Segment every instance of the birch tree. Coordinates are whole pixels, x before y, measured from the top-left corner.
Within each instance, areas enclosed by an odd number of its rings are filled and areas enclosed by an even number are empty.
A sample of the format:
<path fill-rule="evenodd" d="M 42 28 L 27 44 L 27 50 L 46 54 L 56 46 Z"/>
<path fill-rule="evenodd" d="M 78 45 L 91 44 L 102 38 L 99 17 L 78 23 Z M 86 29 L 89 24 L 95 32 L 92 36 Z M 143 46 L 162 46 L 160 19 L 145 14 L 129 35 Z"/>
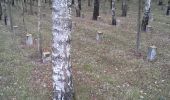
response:
<path fill-rule="evenodd" d="M 168 0 L 167 11 L 166 10 L 166 15 L 170 15 L 170 0 Z"/>
<path fill-rule="evenodd" d="M 8 10 L 9 19 L 10 23 L 10 29 L 13 30 L 13 23 L 11 11 L 11 1 L 9 0 L 7 0 Z"/>
<path fill-rule="evenodd" d="M 149 22 L 149 17 L 151 6 L 151 0 L 145 0 L 145 6 L 143 18 L 142 23 L 142 31 L 146 31 L 146 28 Z"/>
<path fill-rule="evenodd" d="M 122 16 L 126 16 L 127 14 L 127 0 L 122 0 Z"/>
<path fill-rule="evenodd" d="M 112 25 L 116 25 L 115 10 L 115 0 L 112 0 Z"/>
<path fill-rule="evenodd" d="M 52 59 L 53 77 L 53 100 L 72 100 L 73 96 L 73 86 L 72 79 L 70 55 L 70 49 L 71 31 L 72 24 L 71 19 L 71 0 L 53 0 L 52 5 L 53 9 L 52 10 L 52 24 L 53 22 L 52 31 Z"/>

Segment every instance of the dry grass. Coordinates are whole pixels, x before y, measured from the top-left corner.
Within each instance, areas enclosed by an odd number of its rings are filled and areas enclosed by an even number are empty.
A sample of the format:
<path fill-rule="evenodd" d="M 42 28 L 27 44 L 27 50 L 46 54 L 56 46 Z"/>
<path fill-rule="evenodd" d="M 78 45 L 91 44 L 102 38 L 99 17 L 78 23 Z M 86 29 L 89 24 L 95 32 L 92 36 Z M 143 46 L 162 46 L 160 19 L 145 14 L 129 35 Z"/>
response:
<path fill-rule="evenodd" d="M 84 4 L 82 13 L 85 15 L 85 18 L 78 18 L 74 17 L 75 13 L 73 8 L 73 20 L 78 25 L 73 26 L 72 39 L 72 51 L 71 49 L 72 57 L 73 72 L 74 80 L 74 84 L 77 100 L 138 100 L 144 98 L 143 100 L 169 100 L 170 98 L 170 44 L 169 46 L 170 38 L 169 17 L 163 15 L 159 7 L 154 4 L 153 15 L 154 13 L 154 21 L 150 23 L 153 28 L 153 32 L 142 33 L 141 49 L 141 57 L 136 57 L 134 54 L 135 50 L 137 21 L 137 8 L 136 3 L 136 2 L 129 5 L 129 11 L 127 17 L 120 17 L 120 3 L 117 4 L 117 20 L 119 20 L 118 26 L 114 26 L 110 25 L 111 21 L 111 14 L 108 6 L 108 3 L 101 5 L 102 9 L 100 15 L 103 21 L 92 21 L 92 7 L 87 8 L 87 3 Z M 49 6 L 42 11 L 47 15 L 42 19 L 42 30 L 41 30 L 43 37 L 43 49 L 50 49 L 51 35 L 51 16 Z M 33 78 L 35 75 L 39 75 L 41 77 L 35 77 L 35 79 L 42 79 L 37 83 L 31 83 L 36 85 L 37 84 L 50 79 L 51 72 L 49 66 L 47 68 L 43 67 L 44 68 L 38 67 L 33 70 Z M 27 15 L 25 16 L 27 32 L 31 33 L 35 36 L 37 36 L 37 16 Z M 146 59 L 147 48 L 152 44 L 156 45 L 158 49 L 158 57 L 157 61 L 153 62 L 148 62 Z M 14 18 L 17 25 L 22 26 L 21 13 L 15 10 Z M 98 30 L 102 31 L 104 34 L 104 38 L 102 42 L 98 44 L 95 39 L 96 34 Z M 50 93 L 51 88 L 48 88 L 48 82 L 46 88 L 48 93 L 40 93 L 43 97 Z M 42 89 L 40 84 L 36 91 L 41 91 Z M 31 53 L 35 52 L 34 48 L 32 51 L 26 51 Z M 44 79 L 43 76 L 46 76 L 47 79 Z M 34 73 L 37 69 L 38 73 Z M 44 66 L 40 64 L 39 66 Z M 44 71 L 44 73 L 40 73 Z"/>

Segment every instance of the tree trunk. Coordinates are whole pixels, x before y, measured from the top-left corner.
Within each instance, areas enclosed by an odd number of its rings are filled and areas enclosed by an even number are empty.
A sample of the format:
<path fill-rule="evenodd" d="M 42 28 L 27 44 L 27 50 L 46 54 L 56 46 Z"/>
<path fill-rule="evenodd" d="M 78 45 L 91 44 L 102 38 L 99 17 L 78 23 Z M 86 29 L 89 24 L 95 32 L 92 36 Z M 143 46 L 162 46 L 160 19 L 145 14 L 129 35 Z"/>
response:
<path fill-rule="evenodd" d="M 53 76 L 53 91 L 54 95 L 53 96 L 53 100 L 73 100 L 73 87 L 72 78 L 71 67 L 71 63 L 70 58 L 71 60 L 70 54 L 70 50 L 71 32 L 72 23 L 71 20 L 71 0 L 53 0 L 52 19 L 53 24 L 52 33 L 52 58 Z"/>
<path fill-rule="evenodd" d="M 39 33 L 38 39 L 39 43 L 38 45 L 38 49 L 40 56 L 40 60 L 42 57 L 42 51 L 43 53 L 42 48 L 42 41 L 41 28 L 41 0 L 38 0 L 38 35 Z"/>
<path fill-rule="evenodd" d="M 81 12 L 79 7 L 78 4 L 78 0 L 75 0 L 75 5 L 76 13 L 76 17 L 80 17 L 81 16 Z"/>
<path fill-rule="evenodd" d="M 45 0 L 45 3 L 47 3 L 47 0 Z"/>
<path fill-rule="evenodd" d="M 0 3 L 0 20 L 2 20 L 2 11 L 1 0 Z"/>
<path fill-rule="evenodd" d="M 11 11 L 11 1 L 9 0 L 7 0 L 8 6 L 8 11 L 10 24 L 10 29 L 13 30 L 13 23 Z"/>
<path fill-rule="evenodd" d="M 112 9 L 112 0 L 110 0 L 110 9 Z"/>
<path fill-rule="evenodd" d="M 127 0 L 122 0 L 122 16 L 126 16 L 127 14 Z"/>
<path fill-rule="evenodd" d="M 115 10 L 115 0 L 112 0 L 112 25 L 116 25 Z"/>
<path fill-rule="evenodd" d="M 93 16 L 93 20 L 97 20 L 97 18 L 99 15 L 99 0 L 94 0 L 94 7 Z"/>
<path fill-rule="evenodd" d="M 146 28 L 149 22 L 149 17 L 151 6 L 151 0 L 145 0 L 145 5 L 144 14 L 142 22 L 142 31 L 146 31 Z"/>
<path fill-rule="evenodd" d="M 31 0 L 30 1 L 30 14 L 33 15 L 33 9 L 32 4 L 33 6 L 33 1 Z"/>
<path fill-rule="evenodd" d="M 27 4 L 26 0 L 24 0 L 24 6 L 23 4 L 25 12 L 27 12 L 27 6 L 26 2 Z"/>
<path fill-rule="evenodd" d="M 163 0 L 159 0 L 158 3 L 159 6 L 163 5 Z"/>
<path fill-rule="evenodd" d="M 168 4 L 166 14 L 166 15 L 170 15 L 170 0 L 168 2 Z"/>
<path fill-rule="evenodd" d="M 12 1 L 12 6 L 14 6 L 15 2 L 14 4 L 14 0 L 10 0 Z"/>
<path fill-rule="evenodd" d="M 5 1 L 4 0 L 5 5 L 4 6 L 3 12 L 4 22 L 6 26 L 7 24 L 7 5 Z"/>
<path fill-rule="evenodd" d="M 78 0 L 78 6 L 81 11 L 81 0 Z"/>
<path fill-rule="evenodd" d="M 88 0 L 88 6 L 91 6 L 91 0 Z"/>
<path fill-rule="evenodd" d="M 22 20 L 24 28 L 24 30 L 28 31 L 27 30 L 25 20 L 25 7 L 24 6 L 25 4 L 23 0 L 21 1 L 22 7 L 22 13 L 23 19 Z"/>
<path fill-rule="evenodd" d="M 49 6 L 51 6 L 52 2 L 52 0 L 49 0 Z"/>
<path fill-rule="evenodd" d="M 74 4 L 74 0 L 72 0 L 72 6 Z"/>
<path fill-rule="evenodd" d="M 138 3 L 139 3 L 138 8 L 138 23 L 137 27 L 138 26 L 137 36 L 136 47 L 136 51 L 138 55 L 139 52 L 140 45 L 141 33 L 141 5 L 142 1 L 141 3 L 142 0 L 139 0 Z"/>

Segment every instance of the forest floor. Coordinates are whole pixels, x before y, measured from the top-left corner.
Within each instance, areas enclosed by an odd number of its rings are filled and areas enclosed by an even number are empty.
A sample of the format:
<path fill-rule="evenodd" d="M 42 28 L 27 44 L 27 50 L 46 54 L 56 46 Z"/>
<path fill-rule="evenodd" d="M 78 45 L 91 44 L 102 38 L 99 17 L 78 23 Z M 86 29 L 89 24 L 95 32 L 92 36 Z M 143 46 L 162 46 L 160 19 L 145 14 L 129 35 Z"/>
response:
<path fill-rule="evenodd" d="M 143 32 L 141 35 L 141 56 L 135 56 L 135 50 L 137 23 L 137 8 L 137 4 L 134 0 L 133 3 L 129 3 L 129 8 L 127 17 L 121 17 L 120 3 L 117 3 L 116 13 L 118 25 L 113 27 L 111 24 L 111 12 L 108 6 L 108 3 L 102 3 L 100 12 L 101 20 L 99 21 L 95 21 L 91 20 L 92 16 L 93 7 L 87 7 L 87 3 L 83 3 L 82 8 L 82 13 L 84 14 L 84 18 L 79 18 L 75 17 L 75 11 L 73 8 L 73 20 L 74 22 L 72 36 L 72 47 L 71 51 L 74 82 L 74 86 L 77 100 L 170 100 L 170 23 L 169 16 L 165 16 L 160 7 L 155 4 L 153 6 L 153 15 L 154 20 L 150 23 L 153 29 L 149 32 Z M 17 39 L 16 45 L 11 38 L 11 32 L 1 24 L 0 29 L 1 27 L 0 40 L 1 41 L 0 48 L 0 66 L 2 74 L 0 72 L 0 94 L 0 98 L 16 100 L 47 100 L 51 98 L 52 90 L 51 71 L 51 65 L 48 63 L 44 64 L 39 62 L 37 55 L 36 46 L 28 47 L 24 46 L 25 33 L 31 33 L 35 38 L 38 36 L 37 31 L 37 19 L 36 12 L 33 16 L 25 12 L 25 29 L 22 22 L 22 10 L 13 10 L 14 24 L 19 26 L 18 35 L 13 39 Z M 43 39 L 43 47 L 44 51 L 50 51 L 51 35 L 51 12 L 50 8 L 46 6 L 42 11 L 43 14 L 41 30 Z M 155 45 L 158 51 L 157 60 L 153 62 L 148 62 L 146 59 L 147 50 L 150 45 Z M 96 41 L 96 33 L 101 30 L 104 34 L 102 42 L 98 43 Z M 16 50 L 15 45 L 24 53 L 22 54 Z"/>

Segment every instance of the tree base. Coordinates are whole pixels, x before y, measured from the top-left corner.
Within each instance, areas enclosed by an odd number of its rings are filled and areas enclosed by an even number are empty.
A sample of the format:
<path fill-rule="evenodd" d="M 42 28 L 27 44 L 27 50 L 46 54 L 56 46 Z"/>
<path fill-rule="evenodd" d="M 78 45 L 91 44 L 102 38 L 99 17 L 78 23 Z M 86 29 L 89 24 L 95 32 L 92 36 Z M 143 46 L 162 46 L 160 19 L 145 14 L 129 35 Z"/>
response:
<path fill-rule="evenodd" d="M 170 6 L 167 8 L 166 15 L 170 15 Z"/>
<path fill-rule="evenodd" d="M 149 21 L 149 17 L 147 16 L 148 17 L 144 17 L 142 21 L 142 27 L 141 25 L 142 31 L 145 31 L 146 33 L 148 23 Z"/>
<path fill-rule="evenodd" d="M 163 5 L 163 2 L 159 2 L 158 5 L 161 6 Z"/>
<path fill-rule="evenodd" d="M 112 19 L 112 25 L 116 25 L 117 23 L 116 24 L 116 19 Z"/>

